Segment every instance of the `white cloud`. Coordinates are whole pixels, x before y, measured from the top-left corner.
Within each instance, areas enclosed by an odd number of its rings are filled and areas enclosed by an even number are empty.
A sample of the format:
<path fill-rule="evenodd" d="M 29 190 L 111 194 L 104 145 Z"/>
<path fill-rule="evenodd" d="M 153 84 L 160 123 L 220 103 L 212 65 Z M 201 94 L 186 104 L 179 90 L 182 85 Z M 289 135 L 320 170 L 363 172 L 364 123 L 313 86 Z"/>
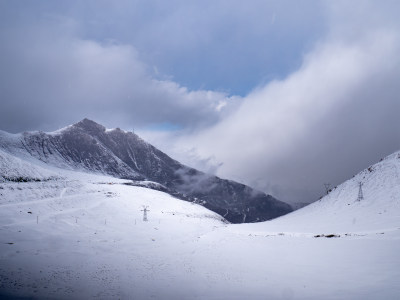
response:
<path fill-rule="evenodd" d="M 0 84 L 4 105 L 0 114 L 2 118 L 2 128 L 11 130 L 6 126 L 20 122 L 17 127 L 46 129 L 42 121 L 55 126 L 63 126 L 67 123 L 74 122 L 84 117 L 89 117 L 113 126 L 136 126 L 141 127 L 153 124 L 168 122 L 192 129 L 211 124 L 217 121 L 224 112 L 223 106 L 235 102 L 236 97 L 228 97 L 225 93 L 203 90 L 191 91 L 170 80 L 163 80 L 152 78 L 150 69 L 140 59 L 134 47 L 113 42 L 102 43 L 81 38 L 73 29 L 63 23 L 50 28 L 39 27 L 32 29 L 32 34 L 20 32 L 2 39 L 8 47 L 0 51 L 2 66 L 0 73 L 2 80 Z M 28 37 L 21 40 L 21 36 Z"/>
<path fill-rule="evenodd" d="M 314 201 L 322 191 L 324 182 L 339 183 L 384 155 L 400 148 L 400 122 L 398 116 L 390 112 L 400 111 L 400 102 L 398 98 L 400 88 L 396 82 L 400 75 L 399 33 L 391 28 L 369 28 L 364 32 L 359 32 L 357 39 L 341 39 L 335 34 L 320 42 L 305 58 L 302 67 L 283 80 L 271 82 L 257 89 L 244 98 L 239 108 L 217 124 L 197 133 L 181 137 L 180 142 L 181 149 L 189 149 L 192 153 L 194 147 L 198 156 L 204 158 L 214 157 L 217 162 L 223 163 L 216 172 L 221 176 L 235 179 L 273 193 L 284 200 L 293 201 Z"/>

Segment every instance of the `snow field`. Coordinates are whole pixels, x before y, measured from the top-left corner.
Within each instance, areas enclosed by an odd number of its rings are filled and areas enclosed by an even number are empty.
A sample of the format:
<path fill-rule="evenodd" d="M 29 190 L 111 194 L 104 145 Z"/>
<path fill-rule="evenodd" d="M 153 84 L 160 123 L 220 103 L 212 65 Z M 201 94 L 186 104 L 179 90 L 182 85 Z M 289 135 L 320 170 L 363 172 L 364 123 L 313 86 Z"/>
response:
<path fill-rule="evenodd" d="M 123 185 L 124 180 L 75 172 L 51 169 L 58 177 L 40 182 L 0 182 L 0 296 L 27 297 L 42 299 L 250 299 L 398 299 L 400 292 L 400 214 L 399 157 L 396 153 L 339 186 L 320 201 L 286 216 L 264 223 L 232 225 L 225 224 L 218 215 L 200 206 L 176 199 L 164 193 L 139 187 Z M 357 202 L 358 184 L 363 181 L 364 201 Z M 30 174 L 28 166 L 15 168 L 22 177 Z M 142 222 L 144 205 L 149 207 L 148 222 Z M 47 179 L 47 170 L 40 174 Z M 331 238 L 324 237 L 330 234 L 336 234 Z"/>
<path fill-rule="evenodd" d="M 20 296 L 27 296 L 65 298 L 86 298 L 94 295 L 105 298 L 120 296 L 126 290 L 137 296 L 147 290 L 152 291 L 154 278 L 158 278 L 160 291 L 164 282 L 173 284 L 184 279 L 181 274 L 179 265 L 176 270 L 168 260 L 176 255 L 179 248 L 185 248 L 185 243 L 193 243 L 199 235 L 211 231 L 217 226 L 224 226 L 219 216 L 199 206 L 175 199 L 166 194 L 142 188 L 121 185 L 112 177 L 103 183 L 79 184 L 74 181 L 68 182 L 52 183 L 44 188 L 42 182 L 26 183 L 8 183 L 2 185 L 6 195 L 0 199 L 1 218 L 0 271 L 2 282 L 0 291 Z M 131 279 L 121 287 L 119 279 L 117 288 L 109 290 L 116 278 Z M 148 222 L 142 222 L 143 213 L 141 210 L 143 205 L 149 205 Z M 29 195 L 31 190 L 41 193 L 41 200 L 34 200 L 38 195 L 25 198 L 25 194 Z M 37 284 L 35 277 L 40 277 L 45 284 Z M 10 204 L 10 198 L 25 199 Z M 190 260 L 186 258 L 187 269 L 190 270 Z M 141 286 L 131 290 L 136 281 Z M 107 288 L 103 284 L 104 280 L 108 282 Z M 11 279 L 5 274 L 14 274 Z M 57 275 L 50 275 L 57 270 Z M 18 283 L 14 285 L 16 278 Z"/>

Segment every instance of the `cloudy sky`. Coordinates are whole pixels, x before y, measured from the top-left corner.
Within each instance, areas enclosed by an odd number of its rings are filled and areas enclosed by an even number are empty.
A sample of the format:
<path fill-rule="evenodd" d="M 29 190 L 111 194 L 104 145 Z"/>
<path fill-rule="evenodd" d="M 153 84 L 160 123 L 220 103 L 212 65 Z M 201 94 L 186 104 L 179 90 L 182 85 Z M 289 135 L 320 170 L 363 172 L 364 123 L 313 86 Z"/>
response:
<path fill-rule="evenodd" d="M 156 1 L 148 0 L 28 1 L 0 0 L 0 129 L 14 133 L 29 130 L 52 131 L 87 117 L 107 126 L 132 130 L 175 158 L 199 169 L 248 184 L 288 202 L 314 201 L 323 193 L 325 183 L 338 184 L 386 155 L 400 149 L 400 40 L 399 1 L 321 1 L 249 0 Z"/>

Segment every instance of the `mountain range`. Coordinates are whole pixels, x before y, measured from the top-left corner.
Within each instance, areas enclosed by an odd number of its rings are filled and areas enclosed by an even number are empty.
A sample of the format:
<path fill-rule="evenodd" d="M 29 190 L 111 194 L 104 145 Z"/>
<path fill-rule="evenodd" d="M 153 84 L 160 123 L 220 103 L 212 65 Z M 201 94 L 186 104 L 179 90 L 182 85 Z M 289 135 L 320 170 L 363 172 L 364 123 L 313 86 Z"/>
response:
<path fill-rule="evenodd" d="M 181 200 L 157 189 L 172 192 L 166 186 L 150 180 L 138 169 L 131 179 L 121 179 L 104 173 L 113 169 L 129 171 L 128 165 L 114 155 L 107 158 L 115 163 L 109 166 L 98 163 L 99 168 L 95 173 L 90 161 L 97 152 L 86 153 L 83 148 L 72 154 L 66 144 L 60 141 L 67 132 L 85 131 L 76 124 L 53 133 L 0 134 L 1 145 L 0 152 L 0 299 L 254 299 L 397 299 L 400 292 L 399 280 L 400 276 L 400 152 L 395 152 L 336 187 L 319 200 L 305 207 L 271 221 L 240 224 L 229 224 L 218 214 L 200 205 Z M 93 144 L 100 144 L 99 139 L 81 134 Z M 100 130 L 108 135 L 117 130 Z M 148 216 L 144 218 L 144 207 L 148 208 Z"/>
<path fill-rule="evenodd" d="M 118 178 L 132 180 L 127 184 L 142 186 L 166 192 L 180 199 L 197 203 L 219 214 L 231 223 L 244 223 L 266 221 L 287 214 L 293 210 L 291 206 L 268 195 L 243 184 L 213 176 L 181 164 L 142 139 L 133 132 L 127 132 L 118 128 L 110 130 L 99 124 L 89 119 L 83 119 L 82 121 L 51 133 L 39 132 L 26 132 L 18 134 L 11 134 L 4 132 L 0 132 L 0 149 L 12 154 L 36 159 L 50 165 L 65 169 L 86 171 L 110 175 Z"/>

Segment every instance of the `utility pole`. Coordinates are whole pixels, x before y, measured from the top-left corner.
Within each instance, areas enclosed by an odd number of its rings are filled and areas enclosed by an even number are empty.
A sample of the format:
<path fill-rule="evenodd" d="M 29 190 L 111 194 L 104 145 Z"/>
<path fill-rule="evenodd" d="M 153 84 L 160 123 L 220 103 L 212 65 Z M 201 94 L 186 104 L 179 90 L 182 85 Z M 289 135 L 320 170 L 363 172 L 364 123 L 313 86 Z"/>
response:
<path fill-rule="evenodd" d="M 362 188 L 362 184 L 363 186 L 362 182 L 359 182 L 359 189 L 357 201 L 360 201 L 364 199 Z"/>
<path fill-rule="evenodd" d="M 143 209 L 140 211 L 143 211 L 143 221 L 147 222 L 148 221 L 147 216 L 147 212 L 151 210 L 148 210 L 148 206 L 143 206 Z"/>

